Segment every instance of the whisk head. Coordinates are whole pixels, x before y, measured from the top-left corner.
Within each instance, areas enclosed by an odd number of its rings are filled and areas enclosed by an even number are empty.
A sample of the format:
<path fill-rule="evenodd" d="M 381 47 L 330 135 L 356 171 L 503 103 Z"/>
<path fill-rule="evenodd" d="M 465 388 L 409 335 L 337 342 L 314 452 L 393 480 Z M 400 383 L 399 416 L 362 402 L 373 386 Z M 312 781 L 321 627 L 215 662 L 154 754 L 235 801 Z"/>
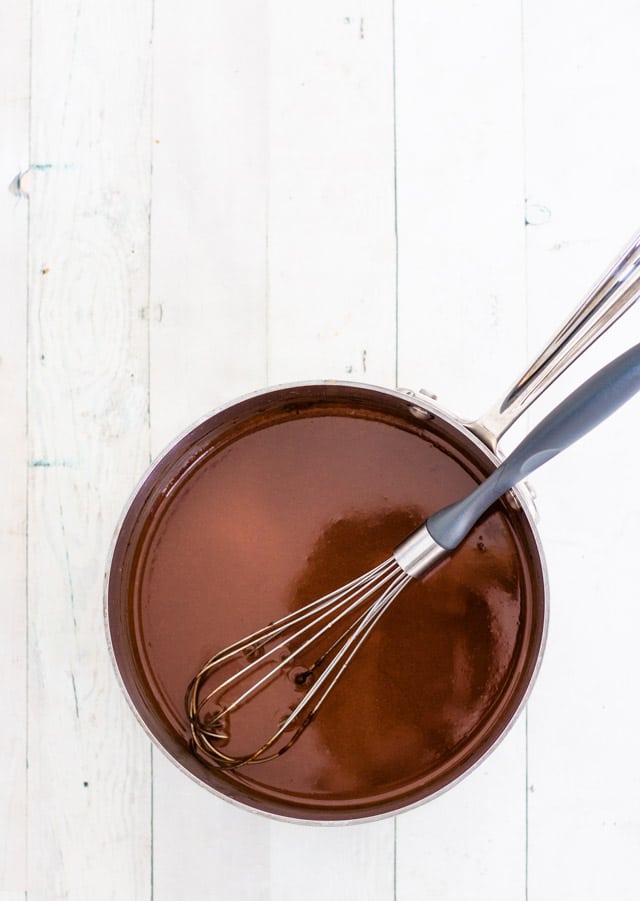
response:
<path fill-rule="evenodd" d="M 413 578 L 399 563 L 395 555 L 358 578 L 223 649 L 206 661 L 188 687 L 185 702 L 190 726 L 192 750 L 205 761 L 222 768 L 233 768 L 275 759 L 291 748 L 312 721 L 320 707 L 370 632 L 395 598 Z M 226 749 L 233 737 L 242 739 L 239 712 L 244 708 L 246 718 L 254 719 L 250 732 L 255 735 L 255 720 L 247 706 L 283 675 L 302 697 L 290 706 L 280 722 L 267 726 L 265 739 L 259 747 L 245 753 L 234 753 Z"/>

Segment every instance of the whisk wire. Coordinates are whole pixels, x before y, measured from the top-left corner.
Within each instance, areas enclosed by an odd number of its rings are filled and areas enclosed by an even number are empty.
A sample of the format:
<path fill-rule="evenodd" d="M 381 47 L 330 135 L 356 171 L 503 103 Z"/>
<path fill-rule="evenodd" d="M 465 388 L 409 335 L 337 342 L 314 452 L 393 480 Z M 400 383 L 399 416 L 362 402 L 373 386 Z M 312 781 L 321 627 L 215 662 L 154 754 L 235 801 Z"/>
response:
<path fill-rule="evenodd" d="M 350 661 L 391 601 L 411 578 L 398 565 L 393 556 L 339 589 L 331 592 L 237 642 L 210 658 L 192 681 L 187 692 L 186 703 L 192 735 L 192 745 L 224 767 L 231 767 L 273 759 L 286 751 L 304 731 Z M 353 612 L 384 587 L 382 595 L 351 623 L 345 630 L 302 675 L 306 677 L 329 661 L 321 675 L 310 686 L 303 697 L 265 743 L 253 753 L 241 756 L 226 755 L 219 747 L 220 741 L 230 738 L 221 728 L 223 718 L 237 709 L 320 638 Z M 219 700 L 233 685 L 246 679 L 266 658 L 258 652 L 285 633 L 287 637 L 269 649 L 269 658 L 291 645 L 313 629 L 313 634 L 271 667 L 269 671 L 243 691 L 231 702 L 201 719 L 202 710 L 215 699 Z M 213 674 L 232 659 L 249 652 L 256 654 L 241 670 L 229 676 L 199 699 L 202 685 L 210 680 Z M 264 756 L 307 710 L 306 714 L 288 742 L 270 755 Z M 324 686 L 324 690 L 312 707 L 312 702 Z M 288 634 L 302 623 L 302 627 Z"/>
<path fill-rule="evenodd" d="M 347 585 L 343 591 L 344 597 L 338 604 L 330 607 L 337 592 L 332 592 L 304 608 L 277 621 L 266 629 L 262 629 L 211 658 L 199 673 L 199 682 L 203 681 L 212 671 L 247 649 L 263 646 L 294 625 L 307 619 L 321 609 L 326 611 L 271 649 L 271 655 L 289 646 L 325 618 L 341 608 L 343 611 L 294 651 L 297 656 L 334 625 L 354 610 L 377 589 L 393 577 L 393 560 L 389 560 Z M 214 696 L 219 696 L 233 684 L 245 678 L 248 672 L 263 662 L 262 657 L 258 656 L 247 664 L 241 671 L 230 676 L 205 696 L 196 706 L 199 713 Z M 257 691 L 289 663 L 294 654 L 290 654 L 225 708 L 223 713 L 228 713 L 237 708 L 252 694 Z M 380 572 L 382 580 L 364 594 L 360 594 L 361 590 L 372 582 Z"/>
<path fill-rule="evenodd" d="M 310 712 L 311 717 L 315 714 L 357 652 L 381 617 L 396 597 L 411 580 L 411 576 L 400 571 L 381 597 L 356 620 L 342 636 L 342 640 L 351 632 L 351 636 L 346 640 L 339 651 L 310 691 L 308 695 L 299 706 L 307 705 L 335 669 L 341 664 L 337 672 Z M 295 711 L 290 718 L 294 719 Z M 340 639 L 334 643 L 339 644 Z"/>

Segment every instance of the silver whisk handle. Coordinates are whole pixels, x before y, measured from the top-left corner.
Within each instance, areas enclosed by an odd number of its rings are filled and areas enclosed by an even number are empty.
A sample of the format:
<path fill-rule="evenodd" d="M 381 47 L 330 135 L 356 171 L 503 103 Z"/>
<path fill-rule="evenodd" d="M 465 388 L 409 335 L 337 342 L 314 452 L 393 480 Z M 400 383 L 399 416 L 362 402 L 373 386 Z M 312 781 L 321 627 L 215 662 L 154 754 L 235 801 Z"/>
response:
<path fill-rule="evenodd" d="M 419 578 L 450 552 L 433 539 L 424 522 L 394 549 L 393 555 L 397 563 L 406 573 L 414 578 Z"/>

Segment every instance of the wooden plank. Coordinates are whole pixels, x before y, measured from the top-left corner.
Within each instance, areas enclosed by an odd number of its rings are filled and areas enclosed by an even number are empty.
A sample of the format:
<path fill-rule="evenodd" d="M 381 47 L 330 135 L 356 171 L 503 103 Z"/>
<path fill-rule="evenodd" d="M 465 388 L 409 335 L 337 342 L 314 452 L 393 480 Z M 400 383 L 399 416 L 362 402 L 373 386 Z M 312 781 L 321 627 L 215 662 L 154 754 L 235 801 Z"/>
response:
<path fill-rule="evenodd" d="M 523 714 L 505 738 L 478 769 L 444 795 L 398 818 L 397 837 L 397 898 L 406 901 L 427 897 L 473 901 L 478 898 L 524 898 L 525 872 L 525 834 L 526 722 Z"/>
<path fill-rule="evenodd" d="M 319 901 L 328 897 L 341 901 L 365 901 L 395 898 L 394 889 L 394 818 L 388 818 L 378 822 L 354 825 L 321 827 L 274 824 L 271 830 L 271 843 L 270 898 L 294 901 L 303 895 L 311 901 Z"/>
<path fill-rule="evenodd" d="M 0 134 L 0 169 L 3 186 L 0 205 L 0 269 L 3 274 L 3 301 L 0 305 L 0 408 L 3 412 L 3 428 L 0 446 L 0 465 L 3 475 L 0 487 L 0 569 L 3 575 L 4 601 L 2 615 L 3 652 L 0 658 L 0 680 L 3 716 L 3 726 L 0 736 L 0 759 L 4 763 L 0 784 L 0 897 L 23 896 L 26 885 L 26 709 L 26 551 L 27 505 L 25 459 L 26 455 L 26 334 L 28 202 L 19 192 L 19 181 L 15 179 L 28 162 L 29 114 L 30 9 L 27 1 L 0 8 Z"/>
<path fill-rule="evenodd" d="M 154 453 L 192 421 L 221 403 L 264 385 L 266 365 L 265 327 L 267 178 L 267 9 L 257 0 L 245 0 L 232 4 L 216 3 L 198 9 L 197 24 L 176 5 L 162 0 L 155 5 L 154 70 L 151 350 L 152 446 Z"/>
<path fill-rule="evenodd" d="M 503 0 L 494 0 L 487 6 L 462 1 L 438 10 L 406 1 L 397 4 L 397 153 L 399 265 L 399 368 L 401 384 L 427 388 L 458 413 L 478 416 L 505 391 L 525 361 L 524 238 L 524 209 L 520 11 Z"/>
<path fill-rule="evenodd" d="M 640 790 L 636 769 L 640 745 L 640 719 L 637 702 L 637 635 L 639 622 L 636 560 L 640 511 L 637 475 L 638 398 L 536 476 L 542 531 L 549 560 L 552 606 L 549 641 L 539 683 L 529 704 L 529 899 L 636 898 L 640 871 L 638 853 Z M 566 314 L 640 223 L 638 212 L 640 169 L 637 150 L 640 128 L 632 110 L 639 73 L 635 42 L 640 12 L 627 2 L 615 2 L 605 10 L 591 3 L 579 15 L 545 2 L 525 4 L 526 72 L 527 185 L 530 202 L 548 211 L 542 224 L 527 231 L 531 338 L 540 345 L 550 324 Z M 640 308 L 635 308 L 568 372 L 541 405 L 545 410 L 602 363 L 637 341 L 640 330 Z"/>
<path fill-rule="evenodd" d="M 404 387 L 425 388 L 458 413 L 476 417 L 496 401 L 526 362 L 526 311 L 524 289 L 524 221 L 521 28 L 519 7 L 500 0 L 481 5 L 462 1 L 438 7 L 403 1 L 396 3 L 396 81 L 398 228 L 398 309 L 399 381 Z M 523 718 L 499 747 L 477 771 L 441 798 L 398 819 L 397 898 L 523 899 L 526 879 L 526 730 Z"/>
<path fill-rule="evenodd" d="M 120 509 L 148 457 L 147 392 L 147 323 L 138 315 L 148 301 L 149 113 L 151 3 L 131 5 L 123 0 L 49 3 L 33 3 L 31 161 L 27 185 L 31 215 L 29 282 L 29 498 L 29 898 L 144 898 L 150 895 L 150 768 L 148 743 L 127 708 L 114 677 L 105 642 L 101 600 L 103 575 L 109 543 Z"/>
<path fill-rule="evenodd" d="M 154 753 L 154 839 L 153 898 L 162 901 L 185 897 L 198 901 L 207 901 L 211 898 L 223 898 L 235 901 L 270 901 L 269 821 L 264 817 L 238 808 L 214 796 L 190 780 L 160 753 Z"/>
<path fill-rule="evenodd" d="M 393 168 L 392 17 L 389 3 L 354 3 L 345 15 L 345 6 L 332 1 L 313 11 L 292 2 L 275 4 L 271 16 L 269 216 L 269 380 L 273 382 L 319 378 L 338 378 L 393 385 L 395 380 L 395 262 Z"/>
<path fill-rule="evenodd" d="M 270 18 L 269 271 L 268 333 L 269 337 L 268 379 L 271 383 L 307 379 L 333 378 L 393 385 L 395 381 L 395 266 L 393 166 L 392 20 L 389 2 L 356 2 L 348 7 L 333 1 L 312 8 L 291 2 L 273 4 Z M 290 901 L 303 895 L 309 901 L 328 897 L 371 901 L 394 898 L 394 821 L 389 819 L 371 824 L 326 829 L 275 824 L 271 827 L 271 897 Z"/>
<path fill-rule="evenodd" d="M 154 37 L 153 187 L 151 279 L 151 435 L 154 455 L 171 437 L 218 404 L 264 384 L 266 368 L 265 339 L 268 91 L 267 72 L 268 45 L 267 8 L 256 0 L 199 5 L 196 20 L 177 5 L 161 0 L 155 4 Z M 202 899 L 218 896 L 236 900 L 269 898 L 269 821 L 231 806 L 191 782 L 159 754 L 154 754 L 154 899 L 170 901 L 178 897 Z"/>

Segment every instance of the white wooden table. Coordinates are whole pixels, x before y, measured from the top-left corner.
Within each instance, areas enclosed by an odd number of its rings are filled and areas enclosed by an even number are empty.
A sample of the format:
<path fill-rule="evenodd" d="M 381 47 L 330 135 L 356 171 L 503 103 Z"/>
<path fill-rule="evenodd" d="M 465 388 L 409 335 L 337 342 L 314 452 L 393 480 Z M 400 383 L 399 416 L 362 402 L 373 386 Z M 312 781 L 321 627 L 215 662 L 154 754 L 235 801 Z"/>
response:
<path fill-rule="evenodd" d="M 1 567 L 0 900 L 189 899 L 432 901 L 638 899 L 640 888 L 639 554 L 638 400 L 534 478 L 552 584 L 552 613 L 546 660 L 526 713 L 487 762 L 455 790 L 411 813 L 372 824 L 327 829 L 286 825 L 233 808 L 194 785 L 150 746 L 119 692 L 106 649 L 102 619 L 102 577 L 114 523 L 137 477 L 173 435 L 212 407 L 251 389 L 290 380 L 336 378 L 430 389 L 458 413 L 478 414 L 499 396 L 640 223 L 639 6 L 627 0 L 560 2 L 369 0 L 309 2 L 240 0 L 6 0 L 0 7 L 0 217 Z M 599 364 L 639 339 L 640 310 L 631 312 L 545 397 L 544 408 Z"/>

